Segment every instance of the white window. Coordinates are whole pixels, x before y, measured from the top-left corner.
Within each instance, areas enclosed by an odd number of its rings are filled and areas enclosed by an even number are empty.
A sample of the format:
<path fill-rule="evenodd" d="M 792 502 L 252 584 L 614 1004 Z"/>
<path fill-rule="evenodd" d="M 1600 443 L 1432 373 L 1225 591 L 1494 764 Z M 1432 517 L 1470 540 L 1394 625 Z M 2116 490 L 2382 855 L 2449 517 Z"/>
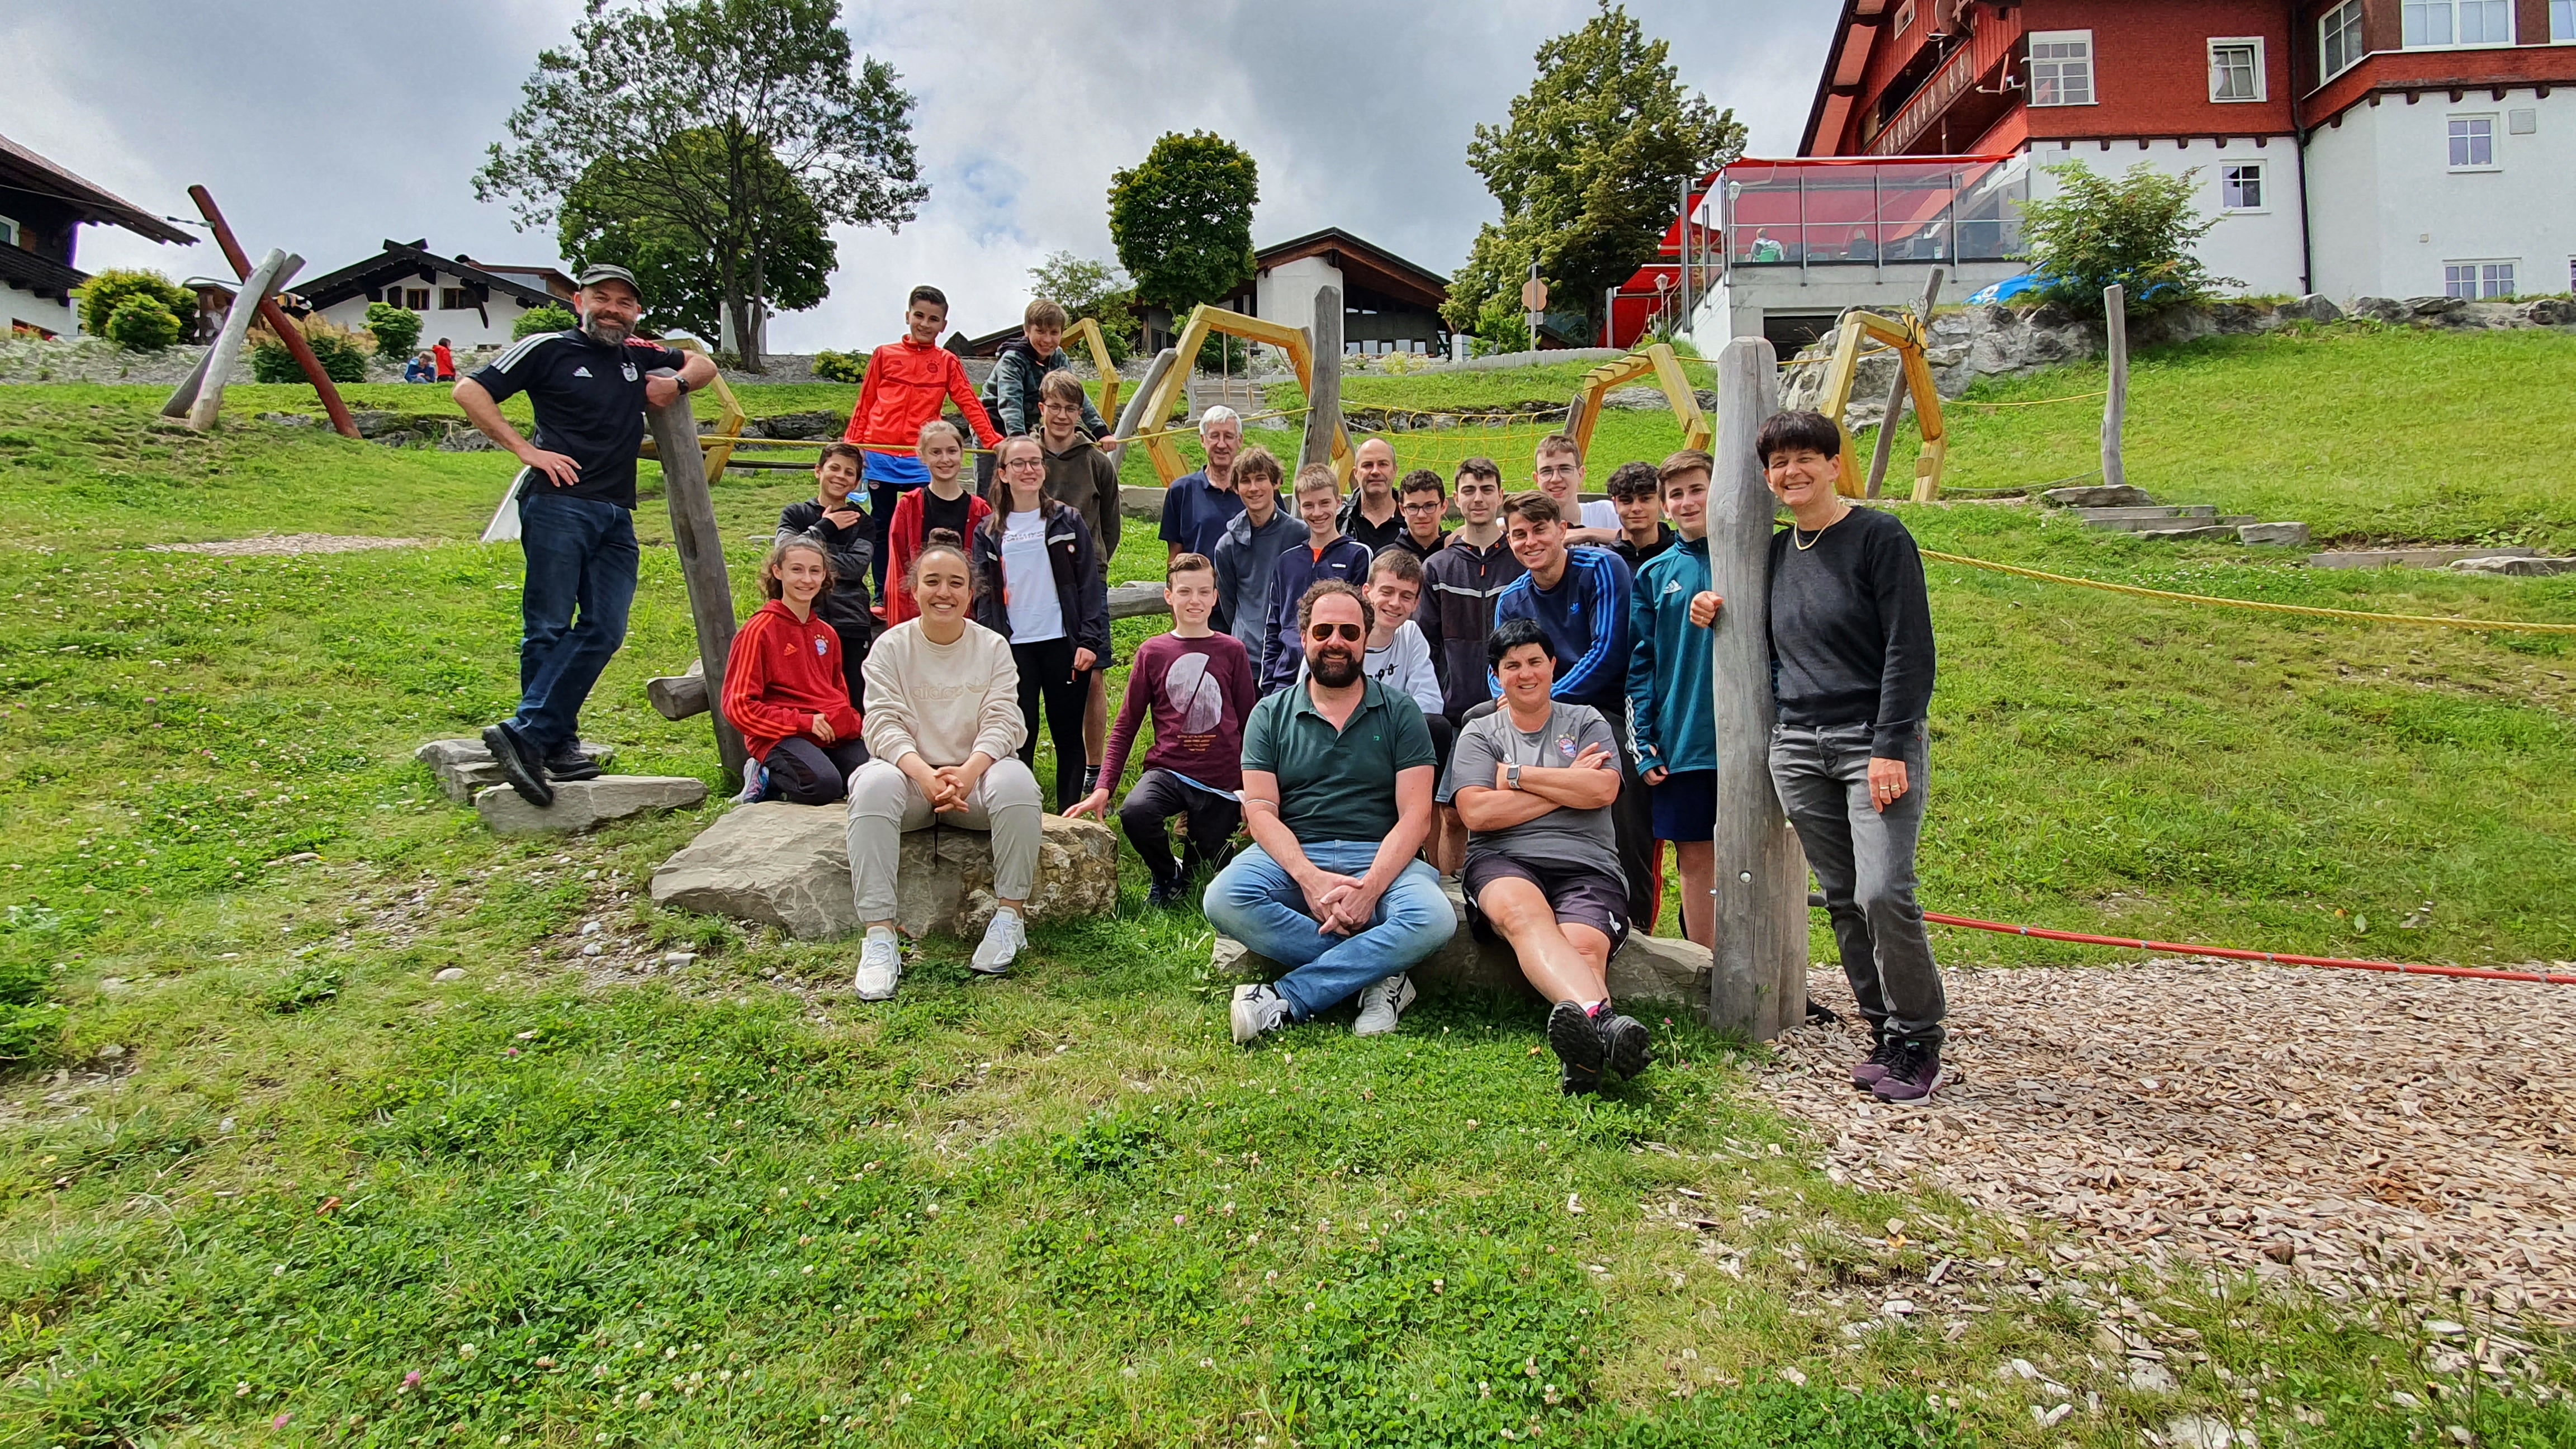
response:
<path fill-rule="evenodd" d="M 2409 49 L 2513 44 L 2510 0 L 2406 0 L 2401 9 L 2403 45 Z"/>
<path fill-rule="evenodd" d="M 2325 14 L 2319 21 L 2321 75 L 2330 79 L 2364 58 L 2362 0 L 2347 0 Z"/>
<path fill-rule="evenodd" d="M 2029 38 L 2029 106 L 2090 105 L 2096 103 L 2093 71 L 2092 34 L 2090 30 L 2032 32 Z"/>
<path fill-rule="evenodd" d="M 2550 38 L 2552 42 L 2561 43 L 2576 42 L 2576 0 L 2550 0 Z"/>
<path fill-rule="evenodd" d="M 1893 34 L 1900 35 L 1912 28 L 1916 11 L 1914 0 L 1906 0 L 1897 9 L 1893 22 Z"/>
<path fill-rule="evenodd" d="M 2231 162 L 2221 166 L 2222 210 L 2230 212 L 2258 212 L 2266 209 L 2263 162 Z"/>
<path fill-rule="evenodd" d="M 2491 116 L 2453 116 L 2448 119 L 2448 166 L 2454 171 L 2492 169 L 2496 166 L 2494 145 L 2495 117 Z"/>
<path fill-rule="evenodd" d="M 2510 299 L 2516 295 L 2516 263 L 2511 261 L 2462 261 L 2445 263 L 2445 293 L 2447 297 L 2471 300 Z"/>
<path fill-rule="evenodd" d="M 14 247 L 22 245 L 20 225 L 13 219 L 0 216 L 0 243 Z"/>
<path fill-rule="evenodd" d="M 2210 70 L 2210 99 L 2214 102 L 2258 102 L 2267 98 L 2263 43 L 2261 37 L 2237 39 L 2213 39 L 2209 46 Z"/>

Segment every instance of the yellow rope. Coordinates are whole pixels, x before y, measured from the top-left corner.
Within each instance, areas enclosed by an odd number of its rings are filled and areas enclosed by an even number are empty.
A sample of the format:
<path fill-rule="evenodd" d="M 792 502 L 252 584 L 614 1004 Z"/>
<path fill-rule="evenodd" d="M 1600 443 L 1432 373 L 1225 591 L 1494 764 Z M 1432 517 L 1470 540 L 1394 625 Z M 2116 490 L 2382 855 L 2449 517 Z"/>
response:
<path fill-rule="evenodd" d="M 2104 398 L 2109 395 L 2109 389 L 2094 392 L 2053 398 L 2022 401 L 1978 401 L 1961 399 L 1949 400 L 1944 405 L 1950 407 L 1966 407 L 1995 409 L 2039 406 Z"/>
<path fill-rule="evenodd" d="M 2137 596 L 2239 609 L 2315 617 L 2476 630 L 2576 635 L 2576 625 L 2378 613 L 2195 595 L 2057 574 L 1925 549 L 1920 551 L 1925 558 L 2037 580 Z"/>

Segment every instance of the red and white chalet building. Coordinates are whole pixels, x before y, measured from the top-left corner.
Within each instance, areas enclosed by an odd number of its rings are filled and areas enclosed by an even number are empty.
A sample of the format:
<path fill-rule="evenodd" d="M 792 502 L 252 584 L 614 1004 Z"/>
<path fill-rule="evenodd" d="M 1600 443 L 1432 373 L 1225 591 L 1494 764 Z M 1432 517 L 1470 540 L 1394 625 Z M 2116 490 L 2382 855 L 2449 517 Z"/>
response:
<path fill-rule="evenodd" d="M 1797 159 L 1737 161 L 1700 188 L 1660 267 L 1692 285 L 1691 330 L 1701 343 L 1760 332 L 1795 341 L 1845 306 L 1891 307 L 1917 298 L 1932 265 L 1946 269 L 1945 299 L 2021 273 L 2018 203 L 2057 189 L 2049 168 L 2073 160 L 2110 175 L 2140 164 L 2194 176 L 2203 215 L 2218 221 L 2201 245 L 2202 260 L 2251 294 L 2499 297 L 2565 292 L 2576 282 L 2576 0 L 1843 0 Z"/>

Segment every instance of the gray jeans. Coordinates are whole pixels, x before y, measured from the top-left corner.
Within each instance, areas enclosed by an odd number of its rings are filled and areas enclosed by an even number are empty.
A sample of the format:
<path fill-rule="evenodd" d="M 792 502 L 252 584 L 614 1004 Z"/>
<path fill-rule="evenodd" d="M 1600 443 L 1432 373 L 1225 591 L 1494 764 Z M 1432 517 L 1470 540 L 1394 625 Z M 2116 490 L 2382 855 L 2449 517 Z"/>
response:
<path fill-rule="evenodd" d="M 900 768 L 880 759 L 861 765 L 850 781 L 847 838 L 856 909 L 862 923 L 893 919 L 896 913 L 896 880 L 903 833 L 932 826 L 935 816 L 927 796 Z M 1026 902 L 1035 886 L 1042 840 L 1042 804 L 1034 775 L 1017 758 L 996 760 L 970 793 L 965 811 L 935 817 L 939 825 L 990 831 L 997 899 Z"/>
<path fill-rule="evenodd" d="M 1867 777 L 1874 732 L 1869 724 L 1810 728 L 1783 724 L 1773 727 L 1769 763 L 1775 787 L 1825 898 L 1846 974 L 1861 1012 L 1886 1035 L 1938 1046 L 1944 1037 L 1945 997 L 1917 898 L 1916 854 L 1929 785 L 1927 740 L 1919 724 L 1903 749 L 1909 784 L 1906 794 L 1882 813 L 1874 807 Z"/>

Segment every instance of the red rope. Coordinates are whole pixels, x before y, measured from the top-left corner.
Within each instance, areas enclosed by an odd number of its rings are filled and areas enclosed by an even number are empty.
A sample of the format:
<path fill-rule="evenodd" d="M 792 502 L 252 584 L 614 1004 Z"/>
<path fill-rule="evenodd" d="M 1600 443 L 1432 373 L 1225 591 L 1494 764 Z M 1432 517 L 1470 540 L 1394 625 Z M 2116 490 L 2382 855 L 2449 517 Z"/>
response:
<path fill-rule="evenodd" d="M 2057 941 L 2184 955 L 2267 962 L 2275 964 L 2363 970 L 2379 972 L 2566 985 L 2576 985 L 2576 974 L 2329 958 L 2076 933 L 1926 912 L 1923 919 L 1936 924 Z"/>

